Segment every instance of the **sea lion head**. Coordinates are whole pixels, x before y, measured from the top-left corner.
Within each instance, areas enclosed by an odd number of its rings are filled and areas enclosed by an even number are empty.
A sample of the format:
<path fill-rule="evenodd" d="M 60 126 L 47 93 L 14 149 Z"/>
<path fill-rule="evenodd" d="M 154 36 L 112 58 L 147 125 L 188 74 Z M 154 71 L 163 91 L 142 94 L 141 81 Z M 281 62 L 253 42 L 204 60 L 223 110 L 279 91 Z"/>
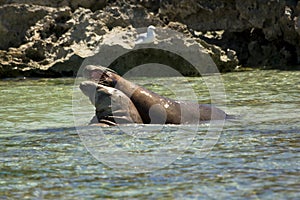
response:
<path fill-rule="evenodd" d="M 95 96 L 98 86 L 97 84 L 91 81 L 85 81 L 81 83 L 80 84 L 79 89 L 80 87 L 80 89 L 83 93 L 85 95 L 88 97 L 89 97 L 90 101 L 94 104 L 95 104 Z"/>
<path fill-rule="evenodd" d="M 135 106 L 129 98 L 121 91 L 115 88 L 109 87 L 99 84 L 95 95 L 95 100 L 96 114 L 99 120 L 99 121 L 104 119 L 107 120 L 111 121 L 118 124 L 139 123 L 143 123 L 143 122 Z"/>
<path fill-rule="evenodd" d="M 117 75 L 117 73 L 113 70 L 109 68 L 98 65 L 97 66 L 93 65 L 88 65 L 83 68 L 83 76 L 89 80 L 96 82 L 106 86 L 113 87 L 115 86 L 117 81 L 114 75 Z"/>
<path fill-rule="evenodd" d="M 111 88 L 100 85 L 92 81 L 83 81 L 79 86 L 82 92 L 90 99 L 91 103 L 97 107 L 99 104 L 102 107 L 107 107 L 105 106 L 110 105 L 110 97 L 113 93 L 114 88 Z M 101 104 L 100 103 L 101 100 Z"/>
<path fill-rule="evenodd" d="M 142 123 L 142 120 L 136 108 L 129 98 L 125 94 L 119 90 L 115 88 L 109 87 L 96 83 L 92 81 L 85 81 L 80 84 L 80 88 L 83 93 L 88 96 L 91 102 L 96 108 L 96 114 L 98 121 L 107 124 L 108 121 L 115 123 L 115 122 L 119 124 L 124 123 Z"/>
<path fill-rule="evenodd" d="M 90 99 L 91 103 L 95 106 L 96 110 L 96 114 L 99 122 L 102 120 L 108 120 L 113 121 L 113 120 L 109 118 L 112 116 L 111 103 L 111 97 L 113 93 L 114 88 L 111 88 L 100 85 L 92 81 L 84 81 L 79 86 L 82 92 Z"/>

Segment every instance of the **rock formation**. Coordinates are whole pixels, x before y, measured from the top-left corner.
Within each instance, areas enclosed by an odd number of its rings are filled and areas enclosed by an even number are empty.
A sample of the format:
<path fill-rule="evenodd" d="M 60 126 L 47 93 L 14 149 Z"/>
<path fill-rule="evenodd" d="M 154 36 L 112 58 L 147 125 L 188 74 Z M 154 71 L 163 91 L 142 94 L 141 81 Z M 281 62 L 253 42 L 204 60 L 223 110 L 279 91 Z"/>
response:
<path fill-rule="evenodd" d="M 249 67 L 267 67 L 283 69 L 290 66 L 300 65 L 300 2 L 293 0 L 280 1 L 276 0 L 234 0 L 230 1 L 224 0 L 126 0 L 120 1 L 100 0 L 62 0 L 58 1 L 42 0 L 0 0 L 0 77 L 32 76 L 47 77 L 74 76 L 84 60 L 93 56 L 97 53 L 96 49 L 102 44 L 104 38 L 118 30 L 126 31 L 148 26 L 152 24 L 158 27 L 171 29 L 180 32 L 197 41 L 205 48 L 205 52 L 211 56 L 221 72 L 232 71 L 239 65 Z M 180 69 L 183 74 L 189 74 L 184 67 Z"/>
<path fill-rule="evenodd" d="M 210 44 L 214 44 L 224 49 L 230 49 L 236 52 L 240 64 L 247 66 L 267 66 L 283 68 L 289 65 L 296 65 L 300 63 L 300 45 L 299 25 L 300 3 L 296 0 L 269 0 L 265 1 L 257 0 L 239 0 L 231 1 L 221 0 L 203 1 L 191 0 L 187 1 L 173 0 L 165 2 L 160 10 L 160 15 L 166 17 L 171 21 L 178 21 L 186 25 L 195 32 L 201 32 L 198 36 Z M 222 29 L 222 34 L 216 33 Z"/>

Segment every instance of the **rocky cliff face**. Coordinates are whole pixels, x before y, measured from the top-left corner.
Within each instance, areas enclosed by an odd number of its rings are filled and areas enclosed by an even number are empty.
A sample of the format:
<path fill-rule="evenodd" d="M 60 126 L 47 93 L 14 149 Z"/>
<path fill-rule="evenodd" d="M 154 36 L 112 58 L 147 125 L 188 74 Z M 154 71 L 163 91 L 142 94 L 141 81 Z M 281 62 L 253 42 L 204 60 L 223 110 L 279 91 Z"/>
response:
<path fill-rule="evenodd" d="M 236 51 L 240 64 L 248 66 L 262 66 L 285 67 L 289 65 L 296 65 L 300 63 L 299 26 L 300 3 L 296 0 L 281 1 L 273 0 L 261 1 L 263 0 L 241 0 L 229 1 L 223 0 L 202 1 L 192 0 L 188 1 L 173 0 L 171 4 L 165 4 L 163 9 L 161 9 L 161 15 L 167 16 L 168 20 L 174 21 L 178 21 L 185 24 L 195 31 L 201 31 L 199 37 L 209 43 L 218 45 L 223 49 L 231 49 Z M 222 34 L 216 34 L 217 30 L 223 30 Z"/>
<path fill-rule="evenodd" d="M 300 3 L 296 0 L 190 0 L 183 1 L 179 0 L 126 0 L 122 1 L 98 0 L 62 0 L 58 1 L 36 0 L 0 0 L 0 77 L 33 76 L 53 77 L 66 76 L 74 76 L 84 59 L 96 55 L 95 49 L 100 45 L 105 35 L 113 33 L 114 29 L 123 30 L 131 30 L 136 28 L 145 27 L 152 24 L 158 27 L 166 27 L 183 33 L 188 37 L 195 39 L 201 44 L 212 57 L 221 72 L 232 71 L 239 65 L 252 67 L 261 66 L 283 68 L 300 64 Z"/>

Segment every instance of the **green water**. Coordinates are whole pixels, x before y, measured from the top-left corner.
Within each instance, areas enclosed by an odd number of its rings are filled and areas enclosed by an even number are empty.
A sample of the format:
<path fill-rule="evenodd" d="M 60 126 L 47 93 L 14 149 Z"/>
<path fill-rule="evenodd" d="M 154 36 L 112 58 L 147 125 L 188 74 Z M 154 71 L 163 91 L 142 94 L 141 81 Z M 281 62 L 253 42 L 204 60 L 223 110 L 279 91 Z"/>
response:
<path fill-rule="evenodd" d="M 93 114 L 93 107 L 85 103 L 82 120 L 76 121 L 72 113 L 81 110 L 73 105 L 78 99 L 73 98 L 74 79 L 48 79 L 13 81 L 1 81 L 0 144 L 0 199 L 98 199 L 102 198 L 115 199 L 300 199 L 300 193 L 300 79 L 300 72 L 254 71 L 255 72 L 230 73 L 222 76 L 226 92 L 226 99 L 221 107 L 231 114 L 239 115 L 241 120 L 226 121 L 219 138 L 207 135 L 210 126 L 207 122 L 198 126 L 163 126 L 155 125 L 118 128 L 74 128 L 74 124 L 85 125 Z M 171 84 L 182 91 L 188 81 L 191 85 L 201 98 L 200 102 L 209 103 L 209 95 L 202 78 L 189 78 L 185 80 L 178 78 L 152 78 L 150 79 L 137 79 L 136 82 L 164 95 L 174 97 L 174 93 L 161 85 Z M 97 138 L 97 130 L 103 132 L 107 140 L 126 151 L 136 155 L 137 160 L 119 155 L 114 146 L 105 146 L 100 153 L 87 148 L 101 148 L 103 138 Z M 146 162 L 155 163 L 159 165 L 148 169 L 149 173 L 139 173 L 140 169 L 149 166 Z M 153 154 L 152 160 L 146 155 L 160 148 L 162 154 Z M 121 132 L 126 128 L 132 130 L 134 137 Z M 212 141 L 211 148 L 203 147 L 203 141 Z M 118 159 L 119 163 L 109 166 L 110 162 Z M 77 132 L 91 134 L 87 138 Z M 171 141 L 176 145 L 163 146 Z M 132 169 L 132 159 L 137 167 Z M 171 157 L 171 163 L 164 164 Z M 119 171 L 125 167 L 127 171 Z M 189 139 L 189 134 L 194 135 Z M 95 159 L 91 153 L 99 159 Z"/>

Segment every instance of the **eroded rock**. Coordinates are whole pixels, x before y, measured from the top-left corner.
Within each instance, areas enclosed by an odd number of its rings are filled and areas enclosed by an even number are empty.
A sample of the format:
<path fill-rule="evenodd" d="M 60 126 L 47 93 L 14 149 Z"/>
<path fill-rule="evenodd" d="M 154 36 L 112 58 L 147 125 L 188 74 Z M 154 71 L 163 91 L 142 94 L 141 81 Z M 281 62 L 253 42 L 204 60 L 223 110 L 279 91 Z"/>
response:
<path fill-rule="evenodd" d="M 240 64 L 252 67 L 265 65 L 280 68 L 284 65 L 295 65 L 300 64 L 299 53 L 300 40 L 299 33 L 299 9 L 300 5 L 299 1 L 294 0 L 284 1 L 270 0 L 266 1 L 256 0 L 237 0 L 233 1 L 221 0 L 222 1 L 192 0 L 183 1 L 177 0 L 162 1 L 162 5 L 160 9 L 160 15 L 165 17 L 169 20 L 174 21 L 178 21 L 186 25 L 194 31 L 203 32 L 198 36 L 209 44 L 213 44 L 219 46 L 224 52 L 228 49 L 235 51 Z M 208 32 L 214 32 L 224 30 L 223 38 L 209 38 L 206 36 Z"/>
<path fill-rule="evenodd" d="M 213 55 L 220 60 L 219 62 L 227 63 L 230 59 L 220 48 L 219 51 L 210 51 L 202 46 L 199 41 L 191 39 L 191 38 L 181 33 L 168 28 L 156 28 L 156 37 L 154 42 L 149 44 L 134 44 L 137 34 L 147 31 L 144 29 L 136 29 L 132 28 L 128 29 L 120 28 L 114 28 L 111 32 L 106 34 L 103 38 L 103 40 L 100 44 L 96 54 L 86 59 L 83 65 L 100 65 L 108 67 L 116 71 L 120 74 L 124 74 L 133 68 L 145 64 L 152 63 L 152 65 L 159 64 L 169 66 L 183 75 L 193 76 L 197 76 L 210 73 L 217 73 L 218 69 L 211 57 Z"/>
<path fill-rule="evenodd" d="M 59 1 L 25 0 L 1 0 L 0 5 L 0 77 L 17 76 L 74 76 L 85 58 L 94 56 L 99 45 L 103 43 L 102 39 L 118 30 L 129 30 L 154 25 L 160 28 L 168 28 L 182 33 L 187 37 L 195 40 L 204 47 L 204 52 L 210 55 L 221 71 L 233 71 L 237 65 L 254 67 L 259 66 L 267 66 L 281 68 L 287 66 L 300 64 L 300 3 L 295 0 L 280 1 L 274 0 L 263 1 L 259 0 L 235 0 L 231 1 L 223 0 L 162 0 L 126 0 L 122 1 L 92 0 L 63 0 Z M 187 70 L 185 74 L 192 73 Z"/>
<path fill-rule="evenodd" d="M 105 7 L 107 3 L 107 0 L 1 0 L 0 3 L 0 5 L 11 4 L 20 4 L 35 5 L 51 7 L 56 8 L 66 7 L 70 7 L 73 11 L 74 10 L 80 7 L 87 8 L 93 10 L 93 11 L 101 9 Z"/>
<path fill-rule="evenodd" d="M 40 19 L 44 18 L 47 14 L 51 13 L 55 10 L 51 8 L 32 5 L 25 5 L 18 4 L 16 5 L 4 5 L 0 7 L 0 50 L 8 50 L 9 47 L 17 47 L 21 45 L 24 41 L 26 32 L 30 27 L 35 25 Z"/>

